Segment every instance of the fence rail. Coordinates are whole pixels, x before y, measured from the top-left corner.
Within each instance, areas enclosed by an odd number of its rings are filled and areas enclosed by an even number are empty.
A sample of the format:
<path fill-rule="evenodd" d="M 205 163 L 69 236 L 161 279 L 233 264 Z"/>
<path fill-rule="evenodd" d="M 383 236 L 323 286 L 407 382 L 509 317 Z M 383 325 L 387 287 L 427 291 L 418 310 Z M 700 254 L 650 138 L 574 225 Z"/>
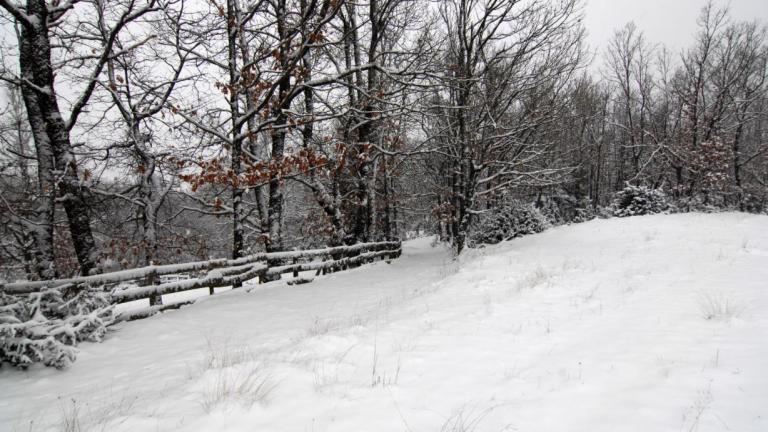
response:
<path fill-rule="evenodd" d="M 160 311 L 178 308 L 195 301 L 188 300 L 165 304 L 161 301 L 163 295 L 209 287 L 209 294 L 214 294 L 214 288 L 240 286 L 245 282 L 258 278 L 259 280 L 270 279 L 282 274 L 291 273 L 296 277 L 301 271 L 334 272 L 361 265 L 379 259 L 390 259 L 399 257 L 402 251 L 400 242 L 376 242 L 309 250 L 255 254 L 237 259 L 219 259 L 169 265 L 152 266 L 96 275 L 55 280 L 0 283 L 0 292 L 17 295 L 30 294 L 49 288 L 70 289 L 86 288 L 103 290 L 111 293 L 112 300 L 116 304 L 143 299 L 150 299 L 149 307 L 121 314 L 120 319 L 129 320 L 148 317 Z M 184 278 L 166 282 L 161 277 L 169 275 L 184 276 Z"/>

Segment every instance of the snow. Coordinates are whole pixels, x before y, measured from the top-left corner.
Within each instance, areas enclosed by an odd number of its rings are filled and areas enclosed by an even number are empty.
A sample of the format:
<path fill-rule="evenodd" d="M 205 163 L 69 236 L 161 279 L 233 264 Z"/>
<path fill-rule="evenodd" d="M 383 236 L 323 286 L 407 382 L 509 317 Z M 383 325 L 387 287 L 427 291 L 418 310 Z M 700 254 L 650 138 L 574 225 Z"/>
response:
<path fill-rule="evenodd" d="M 768 431 L 768 262 L 768 217 L 733 213 L 662 215 L 603 220 L 557 228 L 484 249 L 470 250 L 455 262 L 447 250 L 421 238 L 405 243 L 402 258 L 316 278 L 311 284 L 289 286 L 283 281 L 228 291 L 200 299 L 196 304 L 139 321 L 124 323 L 101 344 L 82 344 L 78 361 L 67 371 L 38 368 L 25 372 L 4 368 L 0 372 L 0 431 L 58 430 L 76 422 L 80 430 L 139 431 L 523 431 Z"/>
<path fill-rule="evenodd" d="M 341 246 L 318 249 L 255 254 L 236 259 L 217 259 L 177 264 L 161 265 L 154 265 L 138 268 L 94 275 L 49 281 L 22 281 L 10 283 L 4 283 L 0 280 L 0 287 L 7 293 L 21 294 L 35 292 L 44 287 L 60 287 L 72 284 L 116 284 L 143 279 L 152 274 L 162 276 L 171 276 L 175 281 L 180 283 L 178 289 L 184 289 L 185 284 L 194 284 L 180 281 L 190 281 L 189 275 L 183 275 L 179 273 L 209 270 L 209 274 L 205 279 L 215 279 L 220 278 L 224 275 L 230 275 L 246 269 L 256 269 L 253 265 L 260 261 L 279 262 L 286 259 L 305 260 L 337 254 L 371 251 L 380 251 L 381 253 L 368 252 L 369 256 L 373 257 L 382 255 L 384 250 L 391 253 L 399 248 L 399 242 L 373 242 L 371 243 L 360 243 L 349 246 Z M 154 292 L 158 293 L 162 292 L 164 287 L 143 287 L 144 290 L 129 289 L 141 295 L 148 295 Z M 175 292 L 169 282 L 170 292 Z M 117 296 L 128 294 L 123 292 Z"/>

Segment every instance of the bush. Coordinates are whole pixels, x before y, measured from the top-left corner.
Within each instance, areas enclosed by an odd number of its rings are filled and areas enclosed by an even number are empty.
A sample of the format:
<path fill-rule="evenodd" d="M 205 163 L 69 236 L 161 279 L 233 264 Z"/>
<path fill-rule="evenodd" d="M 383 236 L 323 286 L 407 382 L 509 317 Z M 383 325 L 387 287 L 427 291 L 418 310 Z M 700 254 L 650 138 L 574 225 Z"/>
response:
<path fill-rule="evenodd" d="M 470 245 L 493 244 L 525 235 L 541 232 L 549 227 L 548 219 L 533 205 L 511 201 L 496 208 L 481 216 L 478 221 L 473 227 L 470 236 Z"/>
<path fill-rule="evenodd" d="M 577 199 L 566 194 L 554 194 L 539 197 L 536 202 L 536 207 L 547 219 L 552 225 L 560 225 L 568 223 L 575 217 L 576 209 L 578 205 Z"/>
<path fill-rule="evenodd" d="M 728 208 L 724 204 L 718 205 L 713 203 L 710 197 L 706 196 L 703 194 L 696 194 L 692 196 L 685 196 L 678 198 L 675 202 L 677 209 L 682 212 L 690 212 L 713 213 L 719 212 Z"/>
<path fill-rule="evenodd" d="M 556 195 L 540 197 L 536 204 L 536 206 L 552 225 L 559 225 L 585 222 L 593 219 L 599 216 L 598 209 L 595 208 L 589 198 L 578 199 L 565 193 Z"/>
<path fill-rule="evenodd" d="M 766 213 L 768 210 L 768 206 L 766 206 L 766 197 L 755 194 L 749 193 L 745 193 L 741 200 L 741 208 L 745 211 L 751 213 L 757 214 Z"/>
<path fill-rule="evenodd" d="M 16 367 L 25 368 L 37 362 L 61 369 L 75 361 L 77 352 L 75 346 L 82 341 L 101 341 L 109 325 L 114 322 L 113 307 L 106 293 L 84 289 L 69 297 L 63 289 L 48 289 L 43 291 L 24 296 L 14 296 L 0 293 L 0 363 L 7 362 Z"/>
<path fill-rule="evenodd" d="M 616 194 L 612 206 L 613 215 L 617 217 L 622 217 L 651 214 L 660 213 L 671 209 L 667 201 L 667 196 L 661 189 L 653 189 L 643 186 L 639 186 L 627 185 L 624 189 Z"/>

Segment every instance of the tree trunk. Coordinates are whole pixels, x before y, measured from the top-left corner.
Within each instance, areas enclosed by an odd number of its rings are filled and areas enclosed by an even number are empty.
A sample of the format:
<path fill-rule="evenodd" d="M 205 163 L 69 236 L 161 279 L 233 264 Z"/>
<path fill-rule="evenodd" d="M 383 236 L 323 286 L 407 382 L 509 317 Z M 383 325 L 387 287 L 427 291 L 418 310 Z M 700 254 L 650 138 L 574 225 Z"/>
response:
<path fill-rule="evenodd" d="M 29 24 L 22 25 L 19 35 L 19 61 L 23 81 L 22 90 L 38 155 L 40 187 L 45 197 L 40 212 L 43 222 L 36 244 L 41 248 L 37 269 L 47 268 L 53 254 L 52 237 L 53 228 L 45 226 L 53 220 L 52 196 L 55 188 L 65 210 L 73 244 L 80 268 L 80 273 L 87 275 L 97 266 L 98 253 L 90 225 L 89 204 L 87 195 L 78 178 L 77 165 L 70 142 L 69 131 L 60 111 L 54 89 L 54 76 L 52 68 L 51 49 L 48 31 L 48 15 L 46 2 L 42 0 L 29 0 L 27 4 L 27 13 L 33 18 Z M 46 277 L 56 273 L 49 270 L 42 270 Z"/>
<path fill-rule="evenodd" d="M 229 92 L 229 106 L 232 126 L 231 135 L 230 168 L 232 172 L 232 210 L 233 214 L 232 225 L 232 259 L 237 259 L 243 257 L 244 239 L 241 212 L 243 190 L 239 182 L 242 163 L 242 144 L 240 116 L 240 73 L 237 62 L 239 25 L 240 15 L 237 0 L 228 0 L 227 5 L 227 17 Z"/>
<path fill-rule="evenodd" d="M 274 165 L 270 171 L 268 207 L 269 211 L 268 219 L 269 229 L 269 238 L 266 251 L 272 252 L 284 250 L 284 243 L 282 235 L 282 228 L 284 205 L 284 198 L 282 180 L 282 168 L 285 145 L 287 118 L 284 105 L 287 95 L 290 89 L 290 76 L 284 75 L 278 85 L 278 100 L 272 113 L 276 120 L 271 133 L 271 159 Z M 287 70 L 290 66 L 287 62 L 290 49 L 285 20 L 286 16 L 286 5 L 285 0 L 278 0 L 276 14 L 278 35 L 279 39 L 280 66 L 283 71 Z"/>

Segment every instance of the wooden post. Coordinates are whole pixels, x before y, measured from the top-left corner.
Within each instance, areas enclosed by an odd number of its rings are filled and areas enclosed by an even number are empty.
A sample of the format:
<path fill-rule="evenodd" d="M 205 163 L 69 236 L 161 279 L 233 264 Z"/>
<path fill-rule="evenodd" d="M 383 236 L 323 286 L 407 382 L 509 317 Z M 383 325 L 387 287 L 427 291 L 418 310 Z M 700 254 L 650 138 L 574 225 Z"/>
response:
<path fill-rule="evenodd" d="M 157 281 L 157 274 L 155 270 L 152 270 L 147 276 L 145 280 L 145 286 L 152 286 L 156 285 Z M 149 298 L 149 302 L 150 306 L 157 306 L 162 305 L 162 296 L 159 294 L 152 294 Z"/>
<path fill-rule="evenodd" d="M 297 268 L 295 266 L 293 272 L 293 277 L 295 278 L 299 276 L 299 272 Z M 293 264 L 295 265 L 298 264 L 298 258 L 294 258 L 293 260 Z"/>

